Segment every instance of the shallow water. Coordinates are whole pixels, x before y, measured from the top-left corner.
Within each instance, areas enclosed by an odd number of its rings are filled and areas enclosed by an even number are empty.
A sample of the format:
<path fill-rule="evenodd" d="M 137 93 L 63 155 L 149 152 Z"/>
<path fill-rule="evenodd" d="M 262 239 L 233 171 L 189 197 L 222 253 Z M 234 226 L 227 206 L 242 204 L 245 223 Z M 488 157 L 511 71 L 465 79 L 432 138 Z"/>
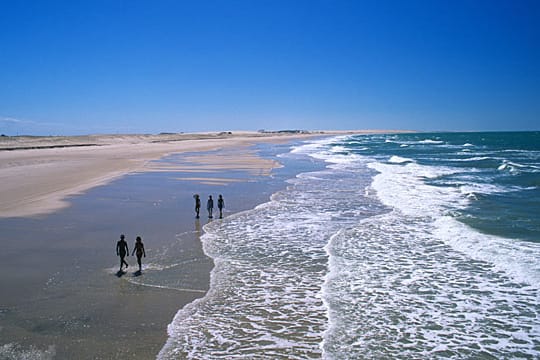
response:
<path fill-rule="evenodd" d="M 516 134 L 416 134 L 408 135 L 342 137 L 312 142 L 296 148 L 281 158 L 291 166 L 308 158 L 325 161 L 328 166 L 325 170 L 306 170 L 291 180 L 288 189 L 274 193 L 270 202 L 204 227 L 204 250 L 216 263 L 207 295 L 179 311 L 169 329 L 169 339 L 158 358 L 316 358 L 339 359 L 374 358 L 534 358 L 540 354 L 540 327 L 538 323 L 540 291 L 539 273 L 538 212 L 526 214 L 521 209 L 526 203 L 509 202 L 504 211 L 514 217 L 505 224 L 496 218 L 475 222 L 477 208 L 494 194 L 505 194 L 516 200 L 515 191 L 527 192 L 527 200 L 537 204 L 538 153 L 532 141 L 499 138 Z M 512 149 L 521 160 L 506 158 L 487 163 L 481 156 L 495 157 Z M 519 173 L 504 166 L 520 163 Z M 521 143 L 527 144 L 525 149 L 514 148 Z M 523 134 L 528 140 L 536 134 Z"/>
<path fill-rule="evenodd" d="M 210 221 L 203 215 L 198 221 L 194 216 L 192 195 L 197 192 L 205 197 L 209 194 L 223 193 L 227 202 L 225 216 L 252 207 L 268 198 L 278 181 L 259 176 L 233 171 L 215 173 L 187 174 L 164 172 L 133 174 L 70 199 L 72 206 L 57 213 L 32 219 L 0 219 L 2 251 L 0 255 L 0 285 L 2 292 L 0 303 L 0 359 L 97 358 L 117 358 L 146 359 L 155 357 L 167 338 L 166 328 L 180 307 L 204 295 L 208 288 L 210 271 L 214 263 L 203 254 L 199 239 L 203 226 Z M 135 256 L 126 258 L 130 266 L 121 278 L 116 277 L 120 261 L 115 253 L 115 246 L 121 232 L 125 234 L 131 252 L 136 235 L 142 236 L 147 256 L 143 261 L 142 275 L 138 276 Z M 248 177 L 250 181 L 218 187 L 177 180 L 181 176 Z M 183 164 L 183 155 L 174 155 L 159 161 L 174 164 Z"/>

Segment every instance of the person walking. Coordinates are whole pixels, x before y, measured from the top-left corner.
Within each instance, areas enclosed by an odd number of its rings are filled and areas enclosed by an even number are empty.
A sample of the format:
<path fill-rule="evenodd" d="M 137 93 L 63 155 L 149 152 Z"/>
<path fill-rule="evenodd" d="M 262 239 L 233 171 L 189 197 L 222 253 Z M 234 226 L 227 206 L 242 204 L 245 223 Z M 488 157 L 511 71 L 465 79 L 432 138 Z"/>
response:
<path fill-rule="evenodd" d="M 201 203 L 200 198 L 198 194 L 195 194 L 194 196 L 195 202 L 195 207 L 196 217 L 198 220 L 199 216 Z"/>
<path fill-rule="evenodd" d="M 128 267 L 128 263 L 125 260 L 125 256 L 129 256 L 129 252 L 127 242 L 126 243 L 124 234 L 121 234 L 120 239 L 117 243 L 116 250 L 117 256 L 121 257 L 120 258 L 120 270 L 118 271 L 122 272 L 124 263 L 126 268 Z"/>
<path fill-rule="evenodd" d="M 221 219 L 223 217 L 223 213 L 222 213 L 224 206 L 225 208 L 224 200 L 221 194 L 220 194 L 218 198 L 217 207 L 218 205 L 219 213 L 219 218 Z"/>
<path fill-rule="evenodd" d="M 214 206 L 214 202 L 211 195 L 210 194 L 207 203 L 207 211 L 208 209 L 209 218 L 213 218 L 212 214 L 213 212 Z"/>
<path fill-rule="evenodd" d="M 144 246 L 144 245 L 140 236 L 136 237 L 135 247 L 133 250 L 132 256 L 136 253 L 138 265 L 139 265 L 139 274 L 142 270 L 142 265 L 141 260 L 142 256 L 146 257 Z"/>

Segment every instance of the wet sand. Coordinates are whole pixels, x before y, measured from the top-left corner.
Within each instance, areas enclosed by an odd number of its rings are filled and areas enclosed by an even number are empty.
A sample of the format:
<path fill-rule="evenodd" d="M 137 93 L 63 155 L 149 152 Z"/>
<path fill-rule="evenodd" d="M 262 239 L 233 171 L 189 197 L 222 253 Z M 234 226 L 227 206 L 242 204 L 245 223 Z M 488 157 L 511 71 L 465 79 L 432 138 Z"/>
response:
<path fill-rule="evenodd" d="M 203 225 L 209 220 L 204 216 L 204 205 L 208 194 L 225 196 L 227 214 L 249 209 L 269 198 L 270 194 L 286 184 L 272 174 L 282 170 L 276 160 L 259 154 L 251 144 L 268 142 L 271 149 L 265 155 L 287 151 L 290 141 L 303 139 L 297 135 L 216 139 L 212 138 L 157 142 L 133 138 L 121 144 L 106 144 L 77 147 L 51 147 L 29 150 L 0 150 L 0 177 L 2 181 L 0 213 L 1 242 L 0 265 L 2 295 L 0 302 L 0 357 L 13 358 L 149 359 L 155 357 L 167 338 L 166 327 L 180 308 L 206 293 L 213 262 L 203 254 L 200 239 Z M 135 257 L 127 257 L 130 266 L 122 277 L 116 277 L 119 262 L 114 249 L 120 233 L 125 234 L 131 251 L 136 236 L 141 235 L 148 255 L 143 260 L 143 275 L 137 277 Z M 203 206 L 201 220 L 194 219 L 193 193 L 200 193 Z"/>
<path fill-rule="evenodd" d="M 101 136 L 59 137 L 0 137 L 0 144 L 0 206 L 0 217 L 9 217 L 32 216 L 50 213 L 70 205 L 64 200 L 67 196 L 81 193 L 96 186 L 105 184 L 128 173 L 148 170 L 147 164 L 168 154 L 190 151 L 204 151 L 235 147 L 243 147 L 262 142 L 276 142 L 322 135 L 320 133 L 300 134 L 267 134 L 243 132 L 234 133 L 202 134 L 185 134 Z M 250 156 L 245 162 L 256 168 L 267 167 L 267 164 L 260 164 L 261 158 Z M 228 168 L 226 161 L 222 168 Z M 244 156 L 239 151 L 236 156 Z"/>
<path fill-rule="evenodd" d="M 52 353 L 55 359 L 79 358 L 83 359 L 114 358 L 146 359 L 155 357 L 167 339 L 166 327 L 180 308 L 206 293 L 213 262 L 203 254 L 199 238 L 208 219 L 203 208 L 199 221 L 194 218 L 193 193 L 200 193 L 204 208 L 208 194 L 225 196 L 227 214 L 251 208 L 268 198 L 278 185 L 273 177 L 268 176 L 270 169 L 278 165 L 273 159 L 260 159 L 259 166 L 253 166 L 258 155 L 253 148 L 226 147 L 216 151 L 183 153 L 148 163 L 144 172 L 136 172 L 66 199 L 70 206 L 46 215 L 30 217 L 13 217 L 0 219 L 3 251 L 0 255 L 0 286 L 3 290 L 0 306 L 0 355 L 10 358 L 19 358 L 35 353 L 37 358 L 49 358 Z M 136 235 L 142 235 L 148 257 L 143 259 L 143 275 L 137 277 L 135 257 L 126 258 L 130 266 L 122 277 L 115 276 L 120 262 L 115 253 L 115 245 L 120 233 L 125 233 L 131 251 Z"/>
<path fill-rule="evenodd" d="M 82 193 L 96 186 L 105 184 L 128 173 L 152 170 L 148 166 L 149 162 L 169 154 L 198 151 L 205 151 L 236 147 L 241 149 L 257 143 L 275 143 L 320 136 L 359 133 L 381 133 L 390 131 L 376 130 L 361 130 L 357 131 L 334 131 L 261 133 L 257 132 L 232 132 L 185 134 L 139 135 L 105 135 L 62 137 L 0 137 L 0 217 L 23 217 L 47 214 L 69 206 L 69 202 L 65 201 L 66 196 Z M 216 153 L 209 158 L 196 160 L 226 169 L 231 167 L 230 161 L 237 162 L 238 156 L 243 158 L 243 167 L 254 169 L 270 169 L 273 165 L 252 154 L 245 154 L 240 150 L 231 159 Z M 198 167 L 195 171 L 203 170 Z"/>

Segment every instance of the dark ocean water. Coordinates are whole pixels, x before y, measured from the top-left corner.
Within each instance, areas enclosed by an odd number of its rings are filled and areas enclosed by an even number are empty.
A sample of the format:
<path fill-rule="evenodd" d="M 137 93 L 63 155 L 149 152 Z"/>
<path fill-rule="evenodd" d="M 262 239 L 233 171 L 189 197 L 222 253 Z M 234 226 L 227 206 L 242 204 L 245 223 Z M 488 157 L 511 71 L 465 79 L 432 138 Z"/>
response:
<path fill-rule="evenodd" d="M 378 358 L 424 359 L 429 358 L 539 358 L 540 351 L 540 132 L 519 133 L 430 133 L 347 136 L 307 142 L 279 156 L 288 167 L 311 160 L 326 165 L 303 170 L 288 182 L 288 187 L 273 194 L 269 202 L 205 226 L 202 239 L 205 253 L 215 262 L 209 293 L 179 311 L 169 328 L 169 339 L 158 357 L 164 359 L 186 358 L 341 359 Z"/>
<path fill-rule="evenodd" d="M 471 200 L 466 207 L 460 209 L 458 218 L 475 229 L 490 234 L 536 242 L 540 242 L 540 173 L 540 132 L 493 132 L 491 133 L 459 133 L 407 134 L 382 137 L 360 137 L 358 143 L 346 142 L 342 144 L 350 154 L 362 154 L 384 162 L 385 160 L 404 163 L 410 162 L 424 169 L 433 169 L 434 173 L 441 172 L 445 173 L 424 180 L 426 184 L 444 189 L 457 189 Z"/>

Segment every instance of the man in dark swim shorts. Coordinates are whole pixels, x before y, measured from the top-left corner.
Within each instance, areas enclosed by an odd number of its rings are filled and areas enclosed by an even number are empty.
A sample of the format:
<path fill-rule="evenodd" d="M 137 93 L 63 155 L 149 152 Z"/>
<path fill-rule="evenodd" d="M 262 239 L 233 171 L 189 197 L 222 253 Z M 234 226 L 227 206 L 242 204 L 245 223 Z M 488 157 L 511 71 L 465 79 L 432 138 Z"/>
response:
<path fill-rule="evenodd" d="M 129 252 L 127 242 L 125 241 L 125 237 L 123 234 L 120 236 L 120 240 L 117 243 L 116 249 L 117 255 L 118 256 L 120 256 L 120 271 L 122 271 L 123 267 L 124 263 L 127 269 L 128 264 L 125 260 L 125 255 L 129 256 Z"/>

